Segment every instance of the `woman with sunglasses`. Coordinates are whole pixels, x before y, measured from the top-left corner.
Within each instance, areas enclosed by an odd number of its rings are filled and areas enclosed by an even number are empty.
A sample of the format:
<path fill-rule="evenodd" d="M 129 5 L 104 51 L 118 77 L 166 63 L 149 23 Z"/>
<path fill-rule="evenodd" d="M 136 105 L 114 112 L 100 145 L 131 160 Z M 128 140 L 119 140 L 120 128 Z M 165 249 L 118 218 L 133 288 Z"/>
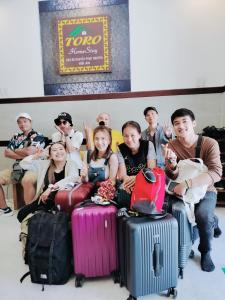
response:
<path fill-rule="evenodd" d="M 93 135 L 94 149 L 93 151 L 89 150 L 84 158 L 83 167 L 81 171 L 81 180 L 85 182 L 86 181 L 97 183 L 109 180 L 108 183 L 110 185 L 115 186 L 117 173 L 118 169 L 118 162 L 117 155 L 112 152 L 111 148 L 112 138 L 111 133 L 111 129 L 103 125 L 100 125 L 94 129 Z"/>
<path fill-rule="evenodd" d="M 118 146 L 119 148 L 118 155 L 119 167 L 118 178 L 122 181 L 122 185 L 120 190 L 121 194 L 121 199 L 118 199 L 120 205 L 124 206 L 129 208 L 130 202 L 131 193 L 133 189 L 135 182 L 136 176 L 140 170 L 146 167 L 153 169 L 156 165 L 156 155 L 153 143 L 150 141 L 145 141 L 141 139 L 141 130 L 140 126 L 137 122 L 133 121 L 127 121 L 122 127 L 122 131 L 124 142 Z"/>
<path fill-rule="evenodd" d="M 58 131 L 52 134 L 52 142 L 56 142 L 61 141 L 65 143 L 67 151 L 69 154 L 70 159 L 76 162 L 77 166 L 80 168 L 82 167 L 82 163 L 80 155 L 80 147 L 82 143 L 83 139 L 83 136 L 82 132 L 73 129 L 73 126 L 72 119 L 71 115 L 65 112 L 61 112 L 58 116 L 54 121 L 55 123 L 55 127 Z"/>
<path fill-rule="evenodd" d="M 51 144 L 44 150 L 39 150 L 35 155 L 31 155 L 24 158 L 20 163 L 21 167 L 26 170 L 31 170 L 37 172 L 37 183 L 36 194 L 34 200 L 39 200 L 36 202 L 40 202 L 46 203 L 47 200 L 54 200 L 55 192 L 58 190 L 75 184 L 75 182 L 80 182 L 80 178 L 78 175 L 78 169 L 74 161 L 67 160 L 67 153 L 64 144 L 60 142 L 56 142 Z M 48 151 L 49 159 L 40 159 L 43 155 L 43 151 Z"/>

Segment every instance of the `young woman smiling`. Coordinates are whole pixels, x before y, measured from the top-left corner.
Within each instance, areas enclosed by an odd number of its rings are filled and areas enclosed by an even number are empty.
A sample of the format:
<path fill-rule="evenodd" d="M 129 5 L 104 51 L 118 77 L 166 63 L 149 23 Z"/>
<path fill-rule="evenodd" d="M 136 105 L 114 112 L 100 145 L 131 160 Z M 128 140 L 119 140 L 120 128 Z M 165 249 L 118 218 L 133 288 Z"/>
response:
<path fill-rule="evenodd" d="M 126 192 L 128 194 L 126 203 L 121 204 L 128 207 L 129 207 L 129 197 L 133 189 L 135 182 L 136 176 L 141 169 L 147 167 L 153 169 L 156 165 L 156 155 L 153 143 L 150 141 L 145 141 L 141 139 L 141 130 L 140 126 L 137 122 L 133 121 L 127 121 L 122 127 L 122 131 L 124 142 L 118 146 L 119 150 L 118 155 L 119 167 L 118 178 L 123 181 L 122 187 Z"/>
<path fill-rule="evenodd" d="M 65 187 L 69 184 L 73 184 L 80 181 L 80 177 L 78 175 L 78 169 L 76 165 L 73 161 L 67 160 L 67 153 L 64 144 L 60 142 L 56 142 L 51 144 L 47 150 L 48 151 L 49 159 L 42 160 L 40 157 L 43 156 L 43 150 L 40 150 L 37 154 L 28 156 L 21 161 L 20 164 L 23 169 L 35 171 L 37 174 L 37 183 L 36 194 L 34 200 L 38 199 L 43 202 L 50 198 L 54 198 L 51 193 Z"/>
<path fill-rule="evenodd" d="M 112 140 L 111 131 L 108 127 L 101 125 L 94 129 L 93 135 L 94 147 L 94 151 L 88 151 L 86 156 L 84 159 L 84 163 L 83 167 L 81 171 L 81 179 L 84 181 L 90 181 L 94 183 L 104 181 L 110 179 L 113 185 L 115 185 L 118 168 L 118 162 L 117 155 L 112 152 L 111 147 Z"/>

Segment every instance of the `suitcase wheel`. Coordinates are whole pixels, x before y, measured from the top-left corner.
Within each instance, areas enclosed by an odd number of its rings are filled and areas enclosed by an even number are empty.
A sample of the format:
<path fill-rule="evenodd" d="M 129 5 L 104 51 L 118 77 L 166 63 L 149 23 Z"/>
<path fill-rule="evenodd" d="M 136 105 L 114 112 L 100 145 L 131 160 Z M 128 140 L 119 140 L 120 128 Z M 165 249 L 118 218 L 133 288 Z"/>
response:
<path fill-rule="evenodd" d="M 178 277 L 179 278 L 183 279 L 183 268 L 179 268 Z"/>
<path fill-rule="evenodd" d="M 82 275 L 77 275 L 75 281 L 75 287 L 82 287 L 84 279 L 84 276 Z"/>
<path fill-rule="evenodd" d="M 112 275 L 115 285 L 117 283 L 120 283 L 120 275 L 119 271 L 113 271 L 111 275 Z"/>
<path fill-rule="evenodd" d="M 177 290 L 174 288 L 169 288 L 167 292 L 167 295 L 165 296 L 170 297 L 172 294 L 172 298 L 175 299 L 176 299 L 177 295 Z"/>
<path fill-rule="evenodd" d="M 137 300 L 137 298 L 131 295 L 128 295 L 130 296 L 126 299 L 129 300 Z"/>
<path fill-rule="evenodd" d="M 123 287 L 125 285 L 123 280 L 121 276 L 120 277 L 119 281 L 120 287 Z"/>
<path fill-rule="evenodd" d="M 189 255 L 189 258 L 192 259 L 194 258 L 195 254 L 193 250 L 192 249 Z"/>

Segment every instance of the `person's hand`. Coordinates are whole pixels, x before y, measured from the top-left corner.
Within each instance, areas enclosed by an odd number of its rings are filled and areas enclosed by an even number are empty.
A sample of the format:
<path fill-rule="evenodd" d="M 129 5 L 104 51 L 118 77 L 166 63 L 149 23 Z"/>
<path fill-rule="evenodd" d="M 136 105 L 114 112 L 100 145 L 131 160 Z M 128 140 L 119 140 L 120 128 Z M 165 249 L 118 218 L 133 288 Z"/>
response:
<path fill-rule="evenodd" d="M 89 131 L 93 129 L 92 128 L 90 124 L 86 122 L 83 122 L 84 130 L 87 131 L 85 130 Z"/>
<path fill-rule="evenodd" d="M 47 200 L 52 190 L 50 189 L 52 188 L 49 188 L 47 189 L 41 194 L 39 199 L 44 203 L 46 203 Z"/>
<path fill-rule="evenodd" d="M 83 123 L 84 129 L 86 136 L 90 135 L 92 132 L 92 127 L 90 126 L 91 125 L 85 122 Z"/>
<path fill-rule="evenodd" d="M 41 148 L 37 148 L 37 150 L 35 154 L 34 154 L 32 159 L 35 160 L 41 158 L 46 158 L 46 160 L 49 156 L 49 149 L 50 145 L 48 145 L 45 149 Z"/>
<path fill-rule="evenodd" d="M 38 159 L 42 156 L 44 156 L 43 153 L 44 153 L 44 149 L 42 148 L 37 147 L 36 149 L 36 153 L 33 155 L 32 159 L 34 160 Z"/>
<path fill-rule="evenodd" d="M 48 145 L 48 146 L 44 148 L 42 152 L 42 156 L 46 157 L 47 159 L 49 156 L 49 149 L 51 145 Z"/>
<path fill-rule="evenodd" d="M 168 148 L 168 144 L 164 145 L 162 145 L 163 150 L 166 164 L 166 166 L 170 168 L 171 169 L 172 169 L 176 168 L 177 164 L 177 158 L 176 154 L 172 150 Z"/>
<path fill-rule="evenodd" d="M 178 184 L 174 187 L 173 191 L 175 195 L 180 196 L 184 196 L 187 190 L 187 186 L 185 182 L 183 182 Z"/>
<path fill-rule="evenodd" d="M 54 126 L 57 130 L 58 131 L 63 135 L 64 135 L 64 133 L 60 128 L 60 127 L 56 125 Z"/>
<path fill-rule="evenodd" d="M 82 170 L 81 168 L 80 175 L 82 179 L 85 179 L 88 173 L 88 169 L 86 164 L 83 163 Z"/>
<path fill-rule="evenodd" d="M 64 128 L 64 132 L 62 129 L 61 130 L 59 126 L 55 125 L 55 127 L 62 136 L 61 139 L 63 143 L 67 142 L 65 140 L 66 136 L 68 136 L 70 131 L 70 128 Z"/>
<path fill-rule="evenodd" d="M 131 193 L 133 189 L 135 182 L 136 176 L 128 176 L 124 179 L 123 186 L 124 189 L 127 193 Z"/>
<path fill-rule="evenodd" d="M 172 131 L 173 133 L 172 128 L 169 123 L 170 122 L 166 123 L 165 124 L 163 127 L 164 134 L 165 134 L 167 138 L 171 138 L 172 136 Z"/>

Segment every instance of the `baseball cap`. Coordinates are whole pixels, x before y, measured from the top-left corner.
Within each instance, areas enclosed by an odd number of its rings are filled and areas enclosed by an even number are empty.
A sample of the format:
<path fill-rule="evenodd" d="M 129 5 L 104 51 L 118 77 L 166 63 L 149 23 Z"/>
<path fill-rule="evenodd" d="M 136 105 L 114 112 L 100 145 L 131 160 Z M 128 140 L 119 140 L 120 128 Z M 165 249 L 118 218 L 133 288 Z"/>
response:
<path fill-rule="evenodd" d="M 31 122 L 32 120 L 31 116 L 27 113 L 24 112 L 19 114 L 16 116 L 16 120 L 17 122 L 19 118 L 25 118 L 30 120 Z"/>
<path fill-rule="evenodd" d="M 58 125 L 59 125 L 59 121 L 62 119 L 63 120 L 65 120 L 69 122 L 71 126 L 73 126 L 72 122 L 72 118 L 70 114 L 65 112 L 61 112 L 56 119 L 54 119 L 55 124 Z"/>

